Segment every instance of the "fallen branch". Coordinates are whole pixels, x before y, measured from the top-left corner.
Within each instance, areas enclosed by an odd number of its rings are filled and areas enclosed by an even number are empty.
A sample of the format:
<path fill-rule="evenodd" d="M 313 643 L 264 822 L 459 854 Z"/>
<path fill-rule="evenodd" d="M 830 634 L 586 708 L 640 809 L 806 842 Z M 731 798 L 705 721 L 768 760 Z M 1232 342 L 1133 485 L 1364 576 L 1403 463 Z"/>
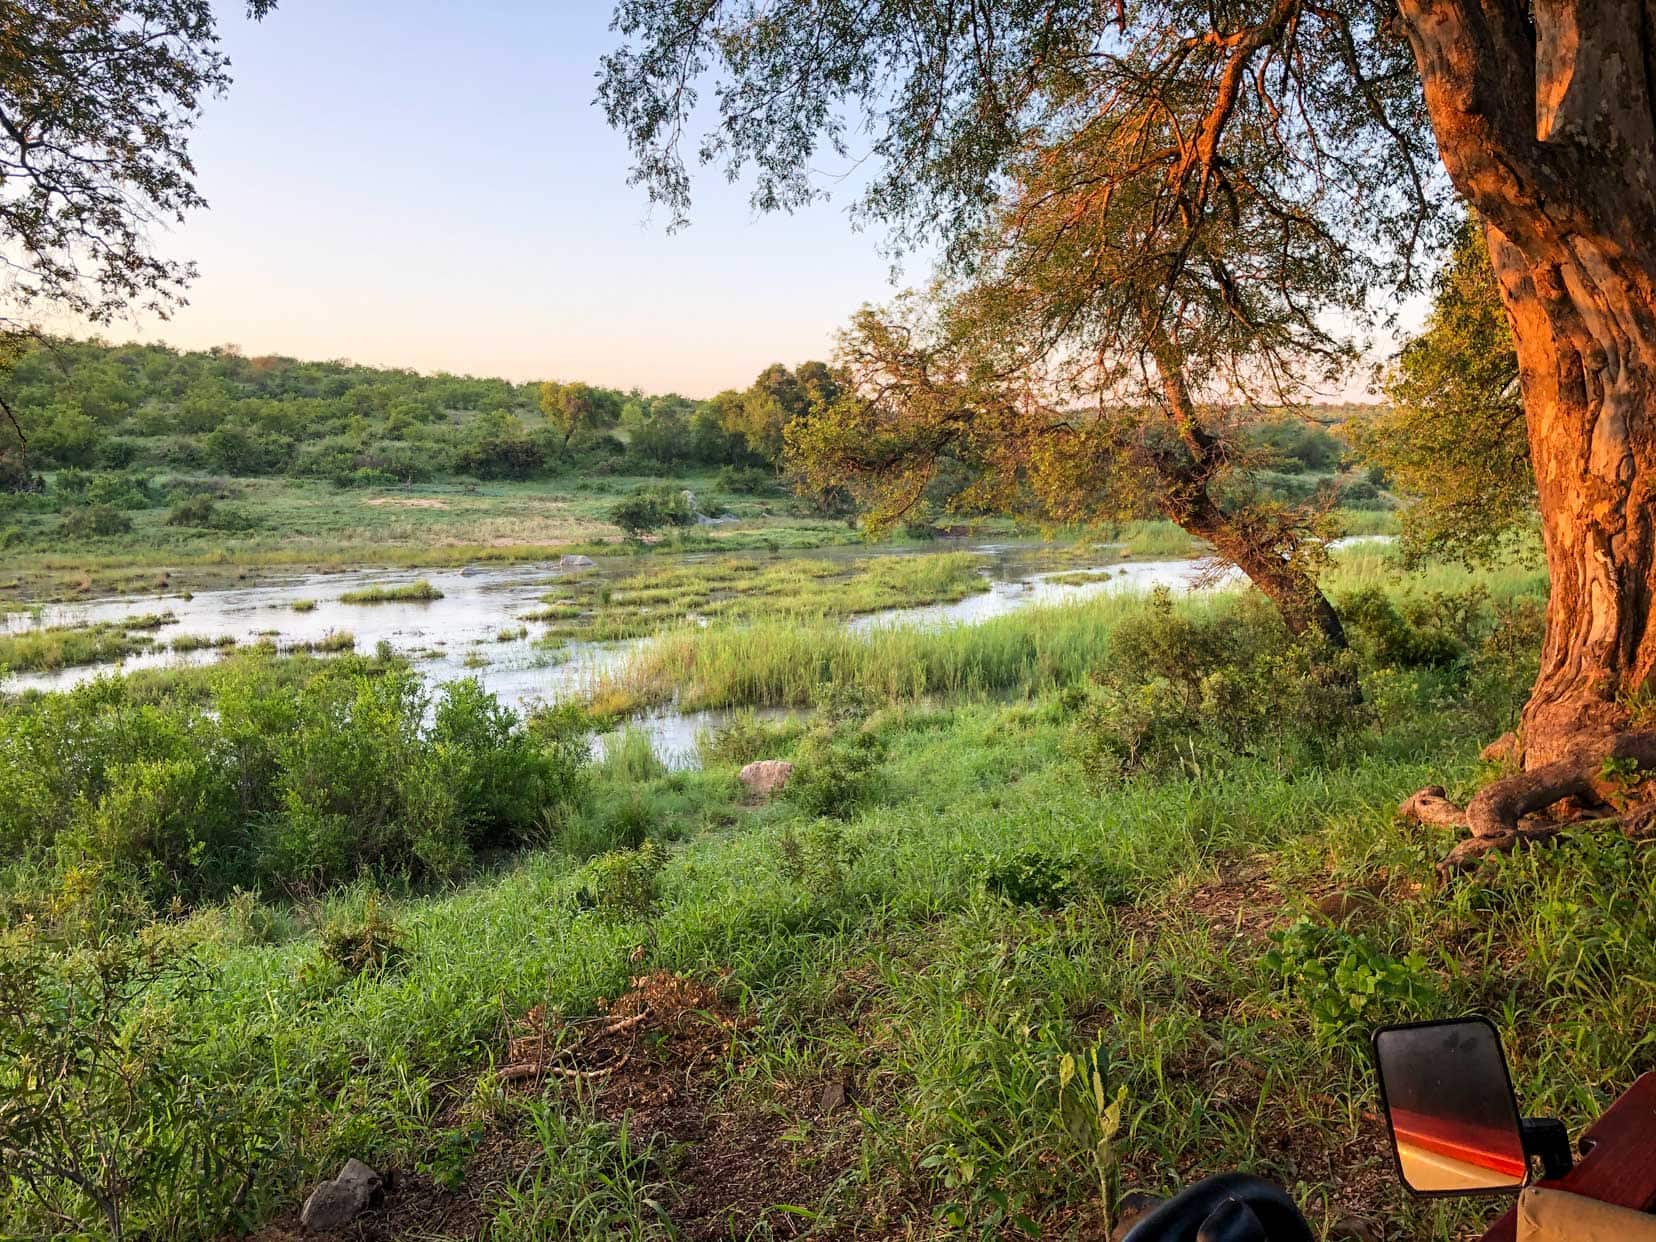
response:
<path fill-rule="evenodd" d="M 629 1053 L 613 1064 L 602 1068 L 586 1070 L 571 1067 L 530 1062 L 519 1063 L 503 1067 L 497 1074 L 503 1082 L 517 1082 L 548 1077 L 586 1081 L 591 1081 L 613 1074 L 629 1063 L 631 1054 Z"/>

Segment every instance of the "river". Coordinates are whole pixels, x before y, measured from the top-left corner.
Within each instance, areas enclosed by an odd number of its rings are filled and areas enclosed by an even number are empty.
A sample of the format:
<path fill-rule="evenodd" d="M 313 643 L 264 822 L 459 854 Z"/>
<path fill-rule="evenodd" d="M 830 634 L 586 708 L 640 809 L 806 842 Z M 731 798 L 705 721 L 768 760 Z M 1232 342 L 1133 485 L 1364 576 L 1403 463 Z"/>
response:
<path fill-rule="evenodd" d="M 174 619 L 152 631 L 156 646 L 113 664 L 13 675 L 0 690 L 63 690 L 109 671 L 208 663 L 220 657 L 218 649 L 172 652 L 167 644 L 180 636 L 274 642 L 279 649 L 296 648 L 346 631 L 354 636 L 357 651 L 372 651 L 382 642 L 411 660 L 434 683 L 473 676 L 503 701 L 521 709 L 580 695 L 601 675 L 621 665 L 644 639 L 607 643 L 572 642 L 554 650 L 536 643 L 543 626 L 520 619 L 540 605 L 543 593 L 571 570 L 552 563 L 437 571 L 364 570 L 304 575 L 193 595 L 136 595 L 47 606 L 0 617 L 0 625 L 13 634 L 33 627 L 83 625 L 147 614 L 171 614 Z M 1239 582 L 1238 572 L 1201 559 L 1125 561 L 1101 547 L 1099 564 L 1056 571 L 1041 567 L 1040 543 L 981 543 L 964 546 L 980 557 L 989 589 L 956 602 L 865 614 L 846 622 L 856 632 L 882 626 L 972 624 L 1036 605 L 1064 603 L 1116 591 L 1209 589 Z M 693 763 L 696 733 L 721 721 L 723 712 L 659 713 L 634 722 L 654 739 L 657 752 L 671 767 Z M 340 595 L 368 587 L 402 584 L 426 578 L 443 596 L 430 602 L 343 603 Z M 926 550 L 834 547 L 798 554 L 845 560 L 880 555 L 926 555 Z M 616 556 L 579 572 L 621 576 L 639 571 L 639 559 Z M 1085 582 L 1056 581 L 1077 574 L 1094 576 Z M 679 561 L 705 560 L 708 554 L 686 554 Z M 300 600 L 315 603 L 309 611 L 294 610 Z"/>

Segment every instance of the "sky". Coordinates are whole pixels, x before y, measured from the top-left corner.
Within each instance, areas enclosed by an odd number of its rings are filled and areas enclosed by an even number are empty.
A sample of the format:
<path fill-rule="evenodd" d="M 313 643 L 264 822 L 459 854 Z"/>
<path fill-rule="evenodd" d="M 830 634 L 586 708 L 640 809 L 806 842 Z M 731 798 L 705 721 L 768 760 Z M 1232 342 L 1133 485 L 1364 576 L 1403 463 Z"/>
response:
<path fill-rule="evenodd" d="M 101 330 L 112 339 L 162 340 L 187 349 L 234 343 L 245 351 L 530 379 L 554 378 L 698 397 L 748 384 L 766 365 L 827 356 L 835 332 L 860 305 L 895 293 L 877 235 L 852 230 L 846 197 L 795 215 L 757 216 L 744 191 L 711 172 L 698 181 L 691 227 L 669 234 L 664 214 L 650 215 L 643 189 L 627 185 L 630 155 L 593 102 L 598 58 L 613 46 L 609 1 L 283 0 L 277 12 L 257 25 L 240 18 L 241 4 L 219 4 L 234 80 L 227 97 L 209 102 L 191 143 L 208 208 L 153 239 L 160 252 L 199 264 L 188 305 L 163 324 L 147 317 Z"/>
<path fill-rule="evenodd" d="M 235 80 L 226 97 L 209 101 L 191 144 L 208 208 L 153 239 L 159 252 L 199 265 L 188 303 L 164 323 L 148 316 L 98 330 L 109 339 L 162 341 L 184 349 L 234 344 L 244 351 L 531 380 L 552 378 L 700 397 L 747 384 L 766 366 L 829 356 L 835 334 L 860 305 L 887 300 L 898 290 L 879 233 L 854 230 L 847 213 L 856 182 L 839 187 L 832 200 L 792 215 L 756 215 L 746 192 L 710 169 L 697 179 L 691 226 L 673 233 L 628 178 L 630 154 L 594 104 L 598 59 L 614 46 L 610 0 L 288 0 L 261 23 L 246 21 L 241 3 L 221 0 L 222 32 Z M 921 281 L 928 265 L 915 258 L 899 279 Z M 1363 397 L 1359 380 L 1336 396 Z M 827 176 L 850 172 L 824 161 Z"/>

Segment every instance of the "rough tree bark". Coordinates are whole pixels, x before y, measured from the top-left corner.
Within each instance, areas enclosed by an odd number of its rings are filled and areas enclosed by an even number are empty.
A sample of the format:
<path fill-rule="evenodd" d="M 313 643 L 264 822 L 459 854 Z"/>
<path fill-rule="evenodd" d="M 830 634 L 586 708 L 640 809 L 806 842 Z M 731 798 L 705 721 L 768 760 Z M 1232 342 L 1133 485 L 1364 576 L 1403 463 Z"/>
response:
<path fill-rule="evenodd" d="M 1277 529 L 1259 530 L 1225 512 L 1212 495 L 1212 483 L 1225 462 L 1223 443 L 1203 427 L 1173 344 L 1163 336 L 1156 349 L 1156 362 L 1168 411 L 1187 456 L 1174 460 L 1162 456 L 1153 463 L 1162 484 L 1157 503 L 1165 516 L 1188 533 L 1211 543 L 1221 556 L 1234 564 L 1276 607 L 1288 629 L 1298 637 L 1314 632 L 1335 649 L 1344 650 L 1348 644 L 1339 616 L 1307 568 L 1283 555 Z"/>
<path fill-rule="evenodd" d="M 1647 749 L 1628 736 L 1627 696 L 1643 688 L 1656 665 L 1656 514 L 1650 505 L 1656 482 L 1656 116 L 1656 4 L 1646 0 L 1400 0 L 1400 11 L 1418 66 L 1443 161 L 1455 185 L 1481 214 L 1512 325 L 1518 356 L 1551 585 L 1540 674 L 1522 716 L 1518 742 L 1524 790 L 1497 781 L 1460 816 L 1482 840 L 1513 839 L 1522 818 L 1563 797 L 1590 798 L 1583 775 L 1608 758 L 1643 762 Z"/>

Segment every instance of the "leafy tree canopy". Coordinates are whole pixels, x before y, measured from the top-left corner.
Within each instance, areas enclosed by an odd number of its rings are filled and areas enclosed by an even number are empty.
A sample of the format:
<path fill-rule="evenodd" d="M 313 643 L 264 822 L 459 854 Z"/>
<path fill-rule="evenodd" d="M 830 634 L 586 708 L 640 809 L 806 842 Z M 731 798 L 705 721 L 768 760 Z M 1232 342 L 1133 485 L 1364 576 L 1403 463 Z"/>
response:
<path fill-rule="evenodd" d="M 1535 490 L 1513 340 L 1481 228 L 1469 218 L 1461 228 L 1451 259 L 1438 278 L 1433 304 L 1423 332 L 1404 346 L 1385 375 L 1384 386 L 1392 408 L 1377 417 L 1352 423 L 1353 435 L 1363 456 L 1386 470 L 1396 489 L 1417 499 L 1403 513 L 1404 548 L 1408 553 L 1457 556 L 1469 562 L 1493 558 L 1513 532 L 1534 520 Z"/>
<path fill-rule="evenodd" d="M 148 225 L 181 218 L 205 202 L 196 186 L 188 139 L 204 99 L 222 92 L 229 83 L 229 65 L 220 48 L 210 0 L 9 0 L 0 19 L 0 233 L 11 313 L 44 300 L 102 322 L 134 304 L 163 311 L 177 299 L 193 268 L 153 254 Z M 248 0 L 248 14 L 260 18 L 275 7 L 275 0 Z"/>

